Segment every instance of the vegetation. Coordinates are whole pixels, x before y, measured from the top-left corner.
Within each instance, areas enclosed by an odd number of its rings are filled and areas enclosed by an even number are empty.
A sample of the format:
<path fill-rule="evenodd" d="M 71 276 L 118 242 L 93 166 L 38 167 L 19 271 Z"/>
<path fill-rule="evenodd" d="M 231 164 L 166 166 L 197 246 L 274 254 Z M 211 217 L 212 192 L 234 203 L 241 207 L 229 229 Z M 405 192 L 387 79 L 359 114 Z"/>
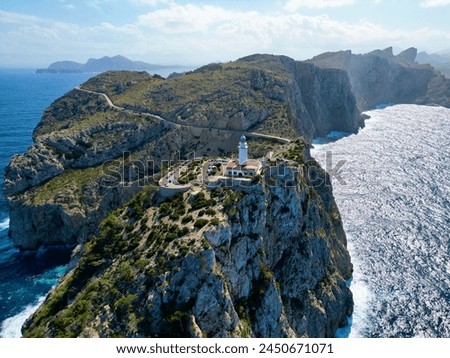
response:
<path fill-rule="evenodd" d="M 306 139 L 302 137 L 300 137 L 293 142 L 288 150 L 280 154 L 281 157 L 290 160 L 294 161 L 301 165 L 305 162 L 304 153 L 304 152 L 308 145 L 308 143 Z"/>
<path fill-rule="evenodd" d="M 83 169 L 69 169 L 40 186 L 32 190 L 31 200 L 32 204 L 44 204 L 54 202 L 59 197 L 71 197 L 75 196 L 78 202 L 82 203 L 86 202 L 87 196 L 86 198 L 83 192 L 83 188 L 88 185 L 92 185 L 101 180 L 102 169 L 101 166 L 94 167 Z"/>
<path fill-rule="evenodd" d="M 281 136 L 290 137 L 292 133 L 292 115 L 283 100 L 286 96 L 286 88 L 281 84 L 289 82 L 290 77 L 288 72 L 285 68 L 275 57 L 266 56 L 243 59 L 229 64 L 217 64 L 205 66 L 197 70 L 170 80 L 165 80 L 156 76 L 151 76 L 145 73 L 116 71 L 104 73 L 89 80 L 83 87 L 90 90 L 108 94 L 115 104 L 140 111 L 153 113 L 179 121 L 195 122 L 196 118 L 192 113 L 223 113 L 223 108 L 238 108 L 242 103 L 246 103 L 248 112 L 265 114 L 265 120 L 255 129 L 262 133 L 271 134 L 276 133 Z M 254 80 L 259 76 L 263 76 L 266 84 L 260 85 Z M 184 110 L 189 106 L 190 110 Z"/>
<path fill-rule="evenodd" d="M 242 198 L 244 194 L 242 191 L 238 191 L 229 189 L 227 188 L 225 191 L 225 197 L 223 201 L 223 207 L 225 211 L 229 216 L 233 216 L 237 213 L 236 209 L 236 205 Z"/>
<path fill-rule="evenodd" d="M 191 215 L 187 215 L 183 217 L 181 221 L 184 224 L 186 224 L 192 221 L 193 221 L 193 216 Z"/>
<path fill-rule="evenodd" d="M 209 220 L 205 219 L 199 219 L 195 221 L 194 226 L 195 228 L 200 229 L 209 223 Z"/>
<path fill-rule="evenodd" d="M 211 219 L 209 223 L 210 223 L 211 226 L 218 226 L 220 222 L 218 218 L 215 218 Z"/>
<path fill-rule="evenodd" d="M 204 192 L 199 192 L 195 197 L 192 203 L 191 202 L 191 207 L 190 211 L 193 211 L 198 210 L 204 208 L 211 207 L 209 206 L 215 205 L 215 201 L 213 200 L 208 200 Z"/>

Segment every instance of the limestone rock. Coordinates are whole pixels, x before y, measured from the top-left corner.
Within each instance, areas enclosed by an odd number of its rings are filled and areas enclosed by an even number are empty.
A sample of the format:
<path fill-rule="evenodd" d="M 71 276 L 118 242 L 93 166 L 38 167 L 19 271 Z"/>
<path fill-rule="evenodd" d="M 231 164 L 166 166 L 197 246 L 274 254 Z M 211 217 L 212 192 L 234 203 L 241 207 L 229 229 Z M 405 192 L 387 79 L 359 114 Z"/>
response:
<path fill-rule="evenodd" d="M 152 206 L 130 222 L 129 207 L 125 207 L 102 223 L 100 235 L 88 244 L 89 249 L 82 254 L 79 265 L 74 269 L 24 327 L 24 336 L 59 335 L 67 336 L 182 337 L 333 337 L 338 327 L 344 325 L 353 308 L 352 294 L 345 283 L 353 271 L 346 247 L 346 241 L 330 186 L 315 187 L 293 167 L 284 165 L 267 174 L 262 184 L 241 192 L 230 189 L 220 189 L 210 204 L 219 219 L 220 225 L 196 230 L 187 229 L 187 234 L 172 235 L 180 226 L 169 226 L 169 221 L 160 217 L 158 206 Z M 168 202 L 173 208 L 181 202 L 191 206 L 190 194 L 186 193 Z M 98 285 L 109 285 L 116 288 L 110 293 L 100 296 L 92 289 Z M 318 174 L 325 184 L 326 174 L 318 167 Z M 72 318 L 74 306 L 84 314 Z M 60 297 L 66 300 L 58 306 L 52 302 Z M 77 323 L 61 326 L 60 321 Z M 199 210 L 188 210 L 196 216 Z M 116 307 L 112 312 L 105 307 Z M 316 189 L 321 195 L 312 194 Z M 129 246 L 136 239 L 136 245 Z"/>
<path fill-rule="evenodd" d="M 15 155 L 11 160 L 5 170 L 5 192 L 7 196 L 15 195 L 33 187 L 37 186 L 50 179 L 58 175 L 64 171 L 64 167 L 55 155 L 47 148 L 41 144 L 36 144 L 31 146 L 25 154 L 19 155 Z"/>

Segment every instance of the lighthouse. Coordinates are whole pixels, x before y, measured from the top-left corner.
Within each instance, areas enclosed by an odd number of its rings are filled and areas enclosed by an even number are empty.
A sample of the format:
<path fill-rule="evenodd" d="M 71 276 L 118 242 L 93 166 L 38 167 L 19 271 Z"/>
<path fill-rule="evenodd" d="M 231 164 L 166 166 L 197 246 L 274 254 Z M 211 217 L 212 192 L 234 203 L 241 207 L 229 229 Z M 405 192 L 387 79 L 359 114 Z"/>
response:
<path fill-rule="evenodd" d="M 246 140 L 246 138 L 243 134 L 240 139 L 240 142 L 238 147 L 239 149 L 239 165 L 243 165 L 247 162 L 248 156 L 248 146 Z"/>

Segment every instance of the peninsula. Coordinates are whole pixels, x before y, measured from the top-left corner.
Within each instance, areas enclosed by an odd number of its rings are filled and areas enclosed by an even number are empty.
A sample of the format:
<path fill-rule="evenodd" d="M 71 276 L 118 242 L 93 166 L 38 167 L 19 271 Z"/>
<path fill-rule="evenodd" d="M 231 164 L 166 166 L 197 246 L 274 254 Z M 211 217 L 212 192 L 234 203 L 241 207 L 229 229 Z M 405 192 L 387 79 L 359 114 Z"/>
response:
<path fill-rule="evenodd" d="M 253 55 L 225 64 L 211 64 L 176 77 L 166 79 L 144 72 L 110 71 L 97 75 L 57 100 L 47 109 L 33 134 L 34 143 L 26 153 L 13 157 L 5 172 L 5 189 L 10 205 L 10 235 L 18 247 L 24 250 L 34 250 L 43 245 L 76 245 L 72 268 L 22 329 L 25 337 L 330 337 L 344 324 L 353 307 L 352 294 L 345 284 L 353 272 L 339 211 L 334 201 L 329 176 L 309 155 L 311 140 L 335 130 L 356 133 L 364 124 L 363 110 L 387 103 L 414 103 L 450 106 L 449 80 L 430 66 L 415 64 L 416 49 L 410 49 L 394 57 L 389 48 L 355 56 L 349 51 L 323 54 L 303 63 L 284 56 Z"/>

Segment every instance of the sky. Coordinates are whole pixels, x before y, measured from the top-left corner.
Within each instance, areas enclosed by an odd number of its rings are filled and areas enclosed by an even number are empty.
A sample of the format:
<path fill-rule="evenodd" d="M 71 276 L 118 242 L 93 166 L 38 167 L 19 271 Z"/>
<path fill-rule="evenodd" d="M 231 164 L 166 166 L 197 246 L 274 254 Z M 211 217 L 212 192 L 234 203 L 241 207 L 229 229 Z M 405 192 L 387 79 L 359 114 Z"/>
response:
<path fill-rule="evenodd" d="M 71 60 L 83 63 L 90 58 L 120 55 L 154 64 L 188 66 L 230 61 L 254 53 L 266 53 L 286 55 L 298 60 L 310 58 L 323 52 L 351 49 L 355 53 L 362 53 L 393 46 L 396 53 L 412 46 L 428 52 L 450 52 L 450 0 L 228 0 L 222 1 L 164 0 L 0 0 L 0 67 L 46 67 L 54 61 Z"/>

